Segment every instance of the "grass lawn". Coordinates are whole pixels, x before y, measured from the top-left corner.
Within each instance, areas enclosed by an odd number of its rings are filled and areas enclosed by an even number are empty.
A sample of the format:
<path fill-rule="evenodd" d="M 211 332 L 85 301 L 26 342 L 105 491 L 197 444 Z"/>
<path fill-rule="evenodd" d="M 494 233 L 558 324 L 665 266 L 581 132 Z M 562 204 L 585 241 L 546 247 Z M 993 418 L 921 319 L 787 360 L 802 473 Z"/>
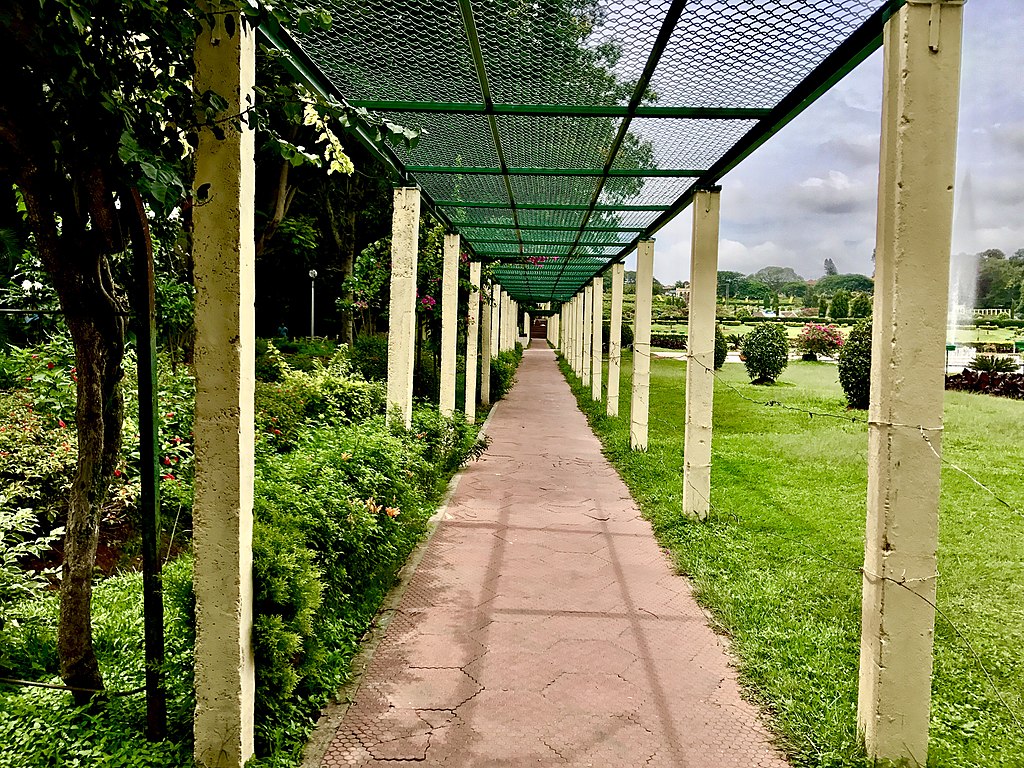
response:
<path fill-rule="evenodd" d="M 628 430 L 630 358 L 624 354 L 619 419 L 609 419 L 581 388 L 575 391 L 605 449 L 682 572 L 692 579 L 699 601 L 711 611 L 720 630 L 730 636 L 747 692 L 772 712 L 776 732 L 798 766 L 864 766 L 856 735 L 856 693 L 858 670 L 861 576 L 866 498 L 866 426 L 766 407 L 745 401 L 740 395 L 834 413 L 846 413 L 835 365 L 791 362 L 776 387 L 752 387 L 741 364 L 726 364 L 717 382 L 714 415 L 712 517 L 703 525 L 681 519 L 681 497 L 685 364 L 671 360 L 652 360 L 650 446 L 647 453 L 630 452 Z M 938 607 L 959 626 L 985 664 L 1009 705 L 1024 715 L 1024 517 L 1006 508 L 960 473 L 944 467 L 941 510 Z M 1024 732 L 1000 703 L 968 647 L 942 618 L 937 619 L 929 766 L 1019 766 L 1024 764 Z M 1024 509 L 1024 439 L 1024 402 L 960 393 L 946 393 L 944 455 L 994 489 L 1017 510 Z"/>

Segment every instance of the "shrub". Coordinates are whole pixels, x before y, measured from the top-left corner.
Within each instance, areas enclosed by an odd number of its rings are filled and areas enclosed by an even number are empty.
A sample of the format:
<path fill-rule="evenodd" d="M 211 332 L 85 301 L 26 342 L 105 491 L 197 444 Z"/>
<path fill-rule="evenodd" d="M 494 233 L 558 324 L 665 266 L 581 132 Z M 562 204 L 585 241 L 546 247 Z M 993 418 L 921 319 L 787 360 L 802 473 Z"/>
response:
<path fill-rule="evenodd" d="M 865 317 L 870 317 L 872 313 L 873 305 L 871 296 L 863 293 L 858 293 L 853 296 L 849 306 L 850 317 L 860 318 Z"/>
<path fill-rule="evenodd" d="M 742 351 L 745 358 L 744 363 L 749 376 L 754 384 L 772 384 L 788 364 L 788 356 L 789 346 L 787 334 L 783 326 L 777 324 L 759 323 L 744 339 Z"/>
<path fill-rule="evenodd" d="M 279 351 L 272 341 L 264 339 L 258 339 L 256 343 L 255 370 L 256 380 L 260 382 L 279 382 L 283 380 L 286 366 Z"/>
<path fill-rule="evenodd" d="M 797 348 L 804 354 L 805 359 L 816 360 L 818 355 L 834 357 L 843 344 L 843 338 L 841 333 L 835 325 L 824 325 L 816 323 L 806 323 L 797 340 Z"/>
<path fill-rule="evenodd" d="M 331 340 L 302 338 L 289 339 L 279 338 L 274 342 L 277 348 L 281 352 L 289 366 L 295 369 L 309 372 L 315 369 L 317 362 L 327 364 L 338 352 L 337 344 Z"/>
<path fill-rule="evenodd" d="M 628 349 L 632 347 L 634 338 L 633 330 L 630 324 L 624 322 L 621 326 L 620 343 L 622 349 Z M 605 350 L 609 348 L 610 336 L 610 323 L 603 323 L 603 342 Z"/>
<path fill-rule="evenodd" d="M 829 305 L 828 312 L 829 317 L 836 319 L 846 318 L 850 316 L 850 308 L 849 304 L 850 296 L 846 290 L 841 289 L 835 292 Z"/>
<path fill-rule="evenodd" d="M 720 370 L 724 364 L 728 351 L 728 343 L 720 325 L 716 324 L 715 330 L 714 357 L 714 370 Z"/>
<path fill-rule="evenodd" d="M 361 334 L 356 336 L 349 352 L 349 356 L 353 369 L 364 378 L 370 381 L 387 381 L 387 361 L 388 357 L 387 336 L 383 334 Z"/>
<path fill-rule="evenodd" d="M 946 389 L 969 392 L 983 393 L 991 395 L 1016 399 L 1024 399 L 1024 374 L 1014 373 L 995 373 L 983 372 L 966 369 L 961 373 L 946 377 L 945 385 Z"/>
<path fill-rule="evenodd" d="M 870 386 L 872 331 L 872 324 L 870 318 L 858 322 L 853 328 L 840 351 L 838 362 L 839 380 L 847 399 L 848 407 L 855 409 L 867 409 L 870 399 Z"/>
<path fill-rule="evenodd" d="M 518 358 L 516 352 L 510 349 L 500 353 L 490 361 L 490 392 L 492 401 L 496 401 L 506 396 L 516 382 L 515 375 L 521 353 Z"/>
<path fill-rule="evenodd" d="M 977 355 L 968 366 L 972 370 L 980 372 L 997 373 L 1016 373 L 1019 367 L 1015 361 L 1009 357 L 1005 357 L 981 355 Z"/>
<path fill-rule="evenodd" d="M 650 341 L 651 346 L 667 349 L 680 350 L 685 350 L 687 345 L 687 336 L 682 334 L 654 333 L 656 334 L 651 334 Z"/>

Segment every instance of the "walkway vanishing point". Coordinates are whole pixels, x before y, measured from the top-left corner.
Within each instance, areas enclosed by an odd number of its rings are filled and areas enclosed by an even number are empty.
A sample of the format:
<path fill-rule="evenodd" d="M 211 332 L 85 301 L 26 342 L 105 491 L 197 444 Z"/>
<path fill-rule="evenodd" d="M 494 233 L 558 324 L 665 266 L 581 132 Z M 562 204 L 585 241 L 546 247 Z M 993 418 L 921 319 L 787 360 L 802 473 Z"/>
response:
<path fill-rule="evenodd" d="M 783 767 L 789 764 L 771 743 L 754 707 L 742 699 L 722 641 L 709 628 L 684 578 L 675 575 L 620 478 L 604 457 L 558 368 L 551 349 L 527 349 L 512 393 L 498 405 L 487 429 L 492 441 L 488 454 L 465 470 L 447 510 L 380 641 L 351 705 L 342 716 L 326 717 L 315 739 L 309 766 L 398 766 L 414 761 L 426 766 L 550 766 L 735 768 Z"/>

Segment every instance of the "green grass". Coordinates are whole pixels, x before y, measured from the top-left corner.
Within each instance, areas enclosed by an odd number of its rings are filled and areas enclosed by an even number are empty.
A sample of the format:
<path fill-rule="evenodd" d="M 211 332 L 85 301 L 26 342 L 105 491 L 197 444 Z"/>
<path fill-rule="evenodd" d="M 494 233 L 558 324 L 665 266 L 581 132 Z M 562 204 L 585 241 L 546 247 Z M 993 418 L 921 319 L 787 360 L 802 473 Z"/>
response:
<path fill-rule="evenodd" d="M 860 623 L 860 597 L 866 499 L 866 426 L 756 405 L 741 396 L 843 415 L 845 405 L 833 364 L 791 362 L 778 385 L 768 388 L 750 386 L 741 365 L 726 364 L 716 385 L 711 518 L 705 524 L 689 522 L 680 516 L 685 366 L 676 360 L 652 360 L 650 443 L 647 453 L 630 452 L 628 435 L 630 358 L 624 356 L 619 419 L 608 419 L 585 391 L 576 387 L 578 399 L 614 463 L 680 570 L 692 579 L 698 600 L 711 611 L 718 629 L 731 637 L 746 692 L 770 711 L 774 729 L 798 766 L 864 766 L 856 735 L 856 700 Z M 938 605 L 963 630 L 1014 711 L 1024 713 L 1024 537 L 1024 521 L 957 471 L 944 467 L 940 531 Z M 1021 766 L 1024 736 L 986 681 L 970 650 L 944 620 L 937 618 L 929 764 L 936 766 Z M 947 393 L 944 455 L 994 489 L 1016 509 L 1024 509 L 1022 402 L 961 393 Z"/>

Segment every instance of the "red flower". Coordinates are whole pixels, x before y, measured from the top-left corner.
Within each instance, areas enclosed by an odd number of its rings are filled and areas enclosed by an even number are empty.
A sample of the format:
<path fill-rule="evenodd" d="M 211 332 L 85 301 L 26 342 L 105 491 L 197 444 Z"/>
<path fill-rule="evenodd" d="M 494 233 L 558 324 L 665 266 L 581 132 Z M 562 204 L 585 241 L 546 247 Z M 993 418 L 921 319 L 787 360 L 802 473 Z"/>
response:
<path fill-rule="evenodd" d="M 66 426 L 65 422 L 62 421 L 64 420 L 58 419 L 58 424 L 59 428 L 65 428 Z"/>
<path fill-rule="evenodd" d="M 164 474 L 160 476 L 162 480 L 174 480 L 175 478 L 176 477 L 172 474 Z"/>
<path fill-rule="evenodd" d="M 121 470 L 117 469 L 115 469 L 113 474 L 114 474 L 115 477 L 120 477 L 122 473 L 121 474 Z"/>
<path fill-rule="evenodd" d="M 50 362 L 47 363 L 47 368 L 48 370 L 52 370 L 55 366 L 54 367 L 54 363 Z"/>
<path fill-rule="evenodd" d="M 164 457 L 163 460 L 163 464 L 169 466 L 171 463 L 171 459 L 168 457 Z"/>

